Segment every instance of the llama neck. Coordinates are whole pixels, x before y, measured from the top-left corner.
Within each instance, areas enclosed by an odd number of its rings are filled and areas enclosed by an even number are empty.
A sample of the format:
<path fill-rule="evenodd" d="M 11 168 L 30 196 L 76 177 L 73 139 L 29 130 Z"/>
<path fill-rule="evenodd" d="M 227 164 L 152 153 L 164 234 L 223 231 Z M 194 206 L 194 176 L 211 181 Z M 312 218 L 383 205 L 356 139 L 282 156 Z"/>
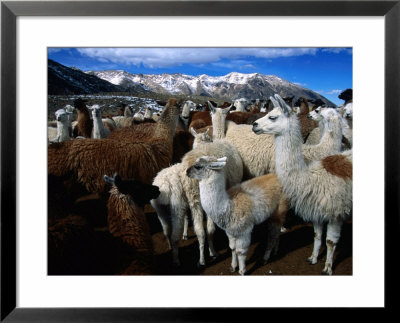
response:
<path fill-rule="evenodd" d="M 216 224 L 222 229 L 226 229 L 228 221 L 227 221 L 232 209 L 232 202 L 229 197 L 226 191 L 225 176 L 223 171 L 215 171 L 209 178 L 201 180 L 199 183 L 200 195 L 201 203 L 205 212 L 213 221 Z"/>
<path fill-rule="evenodd" d="M 319 127 L 320 137 L 320 141 L 323 137 L 325 132 L 325 123 L 323 119 L 320 121 L 319 122 Z"/>
<path fill-rule="evenodd" d="M 226 116 L 225 114 L 221 114 L 217 112 L 212 115 L 213 136 L 213 139 L 221 139 L 225 138 L 225 128 Z"/>
<path fill-rule="evenodd" d="M 81 135 L 90 139 L 93 126 L 93 123 L 91 119 L 90 120 L 89 112 L 87 111 L 79 111 L 78 114 L 77 121 L 78 119 L 78 128 L 80 132 L 80 136 Z"/>
<path fill-rule="evenodd" d="M 339 152 L 341 148 L 342 138 L 342 128 L 340 124 L 340 120 L 332 120 L 331 127 L 332 127 L 331 131 L 327 131 L 327 125 L 325 125 L 325 122 L 320 122 L 324 124 L 323 129 L 324 127 L 324 131 L 321 138 L 319 145 L 322 145 L 326 147 L 331 147 Z"/>
<path fill-rule="evenodd" d="M 307 176 L 306 173 L 308 169 L 305 163 L 302 153 L 302 139 L 299 122 L 296 115 L 292 115 L 288 121 L 288 130 L 282 134 L 275 136 L 276 158 L 276 172 L 284 187 L 290 186 L 303 183 Z"/>
<path fill-rule="evenodd" d="M 298 114 L 303 115 L 307 115 L 309 113 L 309 109 L 308 104 L 307 102 L 301 102 L 300 107 L 300 113 Z"/>
<path fill-rule="evenodd" d="M 98 138 L 98 139 L 107 137 L 106 136 L 106 133 L 104 125 L 102 119 L 101 115 L 99 116 L 93 116 L 93 138 Z"/>
<path fill-rule="evenodd" d="M 172 106 L 168 108 L 165 108 L 169 110 L 168 111 L 164 111 L 160 118 L 157 122 L 157 125 L 155 130 L 154 137 L 172 138 L 171 139 L 171 141 L 175 133 L 178 122 L 179 114 L 176 107 Z"/>
<path fill-rule="evenodd" d="M 63 141 L 68 140 L 70 139 L 69 130 L 68 124 L 65 122 L 57 121 L 57 137 L 59 142 Z"/>

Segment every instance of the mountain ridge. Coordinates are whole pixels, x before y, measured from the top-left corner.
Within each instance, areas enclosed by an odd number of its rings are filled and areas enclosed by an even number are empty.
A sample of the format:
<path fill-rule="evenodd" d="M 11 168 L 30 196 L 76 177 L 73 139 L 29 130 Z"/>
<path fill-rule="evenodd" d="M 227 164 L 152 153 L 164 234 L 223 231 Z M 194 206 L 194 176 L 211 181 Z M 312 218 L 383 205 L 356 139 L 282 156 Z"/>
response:
<path fill-rule="evenodd" d="M 94 75 L 111 83 L 117 85 L 128 83 L 135 84 L 153 92 L 172 95 L 205 96 L 228 100 L 233 100 L 244 97 L 250 99 L 255 99 L 266 98 L 277 93 L 284 97 L 294 95 L 296 99 L 300 97 L 305 97 L 309 99 L 319 99 L 332 106 L 336 106 L 335 104 L 320 94 L 316 92 L 299 85 L 294 84 L 275 75 L 266 75 L 259 73 L 254 73 L 248 74 L 236 72 L 232 72 L 222 76 L 209 76 L 205 74 L 195 76 L 182 73 L 144 74 L 139 73 L 135 74 L 120 70 L 105 70 L 101 71 L 86 71 L 87 74 Z"/>

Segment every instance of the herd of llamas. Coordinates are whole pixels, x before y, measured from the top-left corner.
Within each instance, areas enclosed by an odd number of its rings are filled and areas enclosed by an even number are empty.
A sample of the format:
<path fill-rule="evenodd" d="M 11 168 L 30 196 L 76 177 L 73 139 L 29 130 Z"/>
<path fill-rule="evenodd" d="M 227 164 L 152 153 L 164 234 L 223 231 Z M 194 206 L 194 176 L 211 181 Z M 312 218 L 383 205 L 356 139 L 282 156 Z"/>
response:
<path fill-rule="evenodd" d="M 260 263 L 265 266 L 278 253 L 281 234 L 286 231 L 285 225 L 288 212 L 305 222 L 311 222 L 314 230 L 314 244 L 311 255 L 305 260 L 315 265 L 321 258 L 320 252 L 324 224 L 326 224 L 326 253 L 323 274 L 332 275 L 335 268 L 335 252 L 344 222 L 351 220 L 352 210 L 352 90 L 348 89 L 338 96 L 345 102 L 339 108 L 327 106 L 323 101 L 274 95 L 267 100 L 255 100 L 239 99 L 219 105 L 211 100 L 199 105 L 189 100 L 171 98 L 165 103 L 161 112 L 155 112 L 148 106 L 136 111 L 123 104 L 115 115 L 101 113 L 103 108 L 80 98 L 55 112 L 55 120 L 48 123 L 48 240 L 49 274 L 61 272 L 51 267 L 52 257 L 59 259 L 72 250 L 84 250 L 89 244 L 96 245 L 92 226 L 97 222 L 106 222 L 107 248 L 98 243 L 97 254 L 109 253 L 109 263 L 93 263 L 92 266 L 108 266 L 114 274 L 137 275 L 157 274 L 153 243 L 146 211 L 156 212 L 164 236 L 164 242 L 170 251 L 168 255 L 170 266 L 176 268 L 181 267 L 180 244 L 188 238 L 188 227 L 191 222 L 198 242 L 197 267 L 206 268 L 210 261 L 218 261 L 220 256 L 214 245 L 214 236 L 217 229 L 225 233 L 231 256 L 229 270 L 243 275 L 247 272 L 246 263 L 255 226 L 264 223 L 267 243 Z M 99 209 L 89 206 L 85 217 L 74 214 L 75 202 L 84 200 L 90 194 L 98 196 L 107 217 L 101 218 Z M 113 264 L 117 249 L 123 251 L 123 268 L 114 269 Z M 60 264 L 79 274 L 78 265 L 65 262 Z"/>

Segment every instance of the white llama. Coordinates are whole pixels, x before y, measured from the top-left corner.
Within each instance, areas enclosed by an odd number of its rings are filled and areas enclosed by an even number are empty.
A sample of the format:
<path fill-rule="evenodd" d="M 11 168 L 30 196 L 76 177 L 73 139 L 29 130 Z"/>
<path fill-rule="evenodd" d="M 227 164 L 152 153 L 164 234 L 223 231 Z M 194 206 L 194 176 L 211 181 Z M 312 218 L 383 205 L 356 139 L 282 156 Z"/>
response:
<path fill-rule="evenodd" d="M 87 108 L 91 110 L 91 111 L 93 119 L 93 125 L 92 138 L 97 139 L 105 138 L 109 136 L 110 132 L 110 130 L 106 127 L 105 127 L 103 123 L 101 111 L 101 107 L 97 104 Z"/>
<path fill-rule="evenodd" d="M 71 139 L 70 135 L 71 119 L 72 112 L 67 111 L 64 109 L 60 109 L 55 112 L 55 114 L 57 125 L 57 134 L 55 138 L 51 138 L 50 135 L 51 137 L 50 130 L 49 132 L 50 142 L 60 142 L 64 141 L 69 140 Z"/>
<path fill-rule="evenodd" d="M 333 257 L 335 249 L 340 237 L 340 232 L 343 221 L 348 217 L 352 209 L 352 151 L 346 151 L 340 154 L 329 156 L 314 162 L 307 166 L 302 155 L 302 140 L 299 121 L 291 109 L 277 93 L 275 98 L 271 97 L 275 108 L 265 116 L 253 123 L 253 131 L 257 134 L 273 134 L 275 139 L 276 153 L 276 173 L 283 186 L 283 191 L 290 201 L 296 213 L 306 221 L 312 221 L 314 228 L 314 246 L 312 254 L 307 260 L 316 265 L 320 247 L 323 223 L 328 222 L 326 239 L 327 255 L 323 273 L 331 275 L 332 271 Z"/>
<path fill-rule="evenodd" d="M 200 196 L 201 204 L 205 212 L 213 221 L 217 225 L 226 232 L 229 240 L 229 246 L 232 251 L 231 271 L 234 272 L 239 264 L 239 274 L 244 275 L 246 271 L 245 262 L 251 240 L 251 235 L 254 225 L 262 223 L 272 216 L 275 220 L 269 222 L 268 247 L 264 255 L 264 261 L 267 262 L 273 249 L 277 249 L 281 225 L 285 218 L 288 208 L 287 200 L 283 197 L 281 185 L 276 175 L 270 174 L 258 177 L 233 186 L 227 192 L 225 174 L 223 170 L 227 161 L 227 157 L 219 158 L 211 156 L 201 156 L 187 171 L 187 177 L 199 180 Z"/>

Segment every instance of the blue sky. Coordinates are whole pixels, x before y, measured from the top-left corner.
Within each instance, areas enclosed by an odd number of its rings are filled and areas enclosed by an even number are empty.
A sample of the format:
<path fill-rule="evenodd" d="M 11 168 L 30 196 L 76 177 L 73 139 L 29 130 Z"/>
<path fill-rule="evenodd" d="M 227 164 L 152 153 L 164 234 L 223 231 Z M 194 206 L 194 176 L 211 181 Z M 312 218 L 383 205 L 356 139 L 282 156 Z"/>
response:
<path fill-rule="evenodd" d="M 348 88 L 352 88 L 352 48 L 347 48 L 226 48 L 222 48 L 48 48 L 48 58 L 70 67 L 74 66 L 84 71 L 91 70 L 106 70 L 111 69 L 124 70 L 131 73 L 156 74 L 165 73 L 180 73 L 192 75 L 198 75 L 205 74 L 213 76 L 222 76 L 231 72 L 250 73 L 272 74 L 309 89 L 316 91 L 338 105 L 344 102 L 337 97 L 339 93 Z"/>

